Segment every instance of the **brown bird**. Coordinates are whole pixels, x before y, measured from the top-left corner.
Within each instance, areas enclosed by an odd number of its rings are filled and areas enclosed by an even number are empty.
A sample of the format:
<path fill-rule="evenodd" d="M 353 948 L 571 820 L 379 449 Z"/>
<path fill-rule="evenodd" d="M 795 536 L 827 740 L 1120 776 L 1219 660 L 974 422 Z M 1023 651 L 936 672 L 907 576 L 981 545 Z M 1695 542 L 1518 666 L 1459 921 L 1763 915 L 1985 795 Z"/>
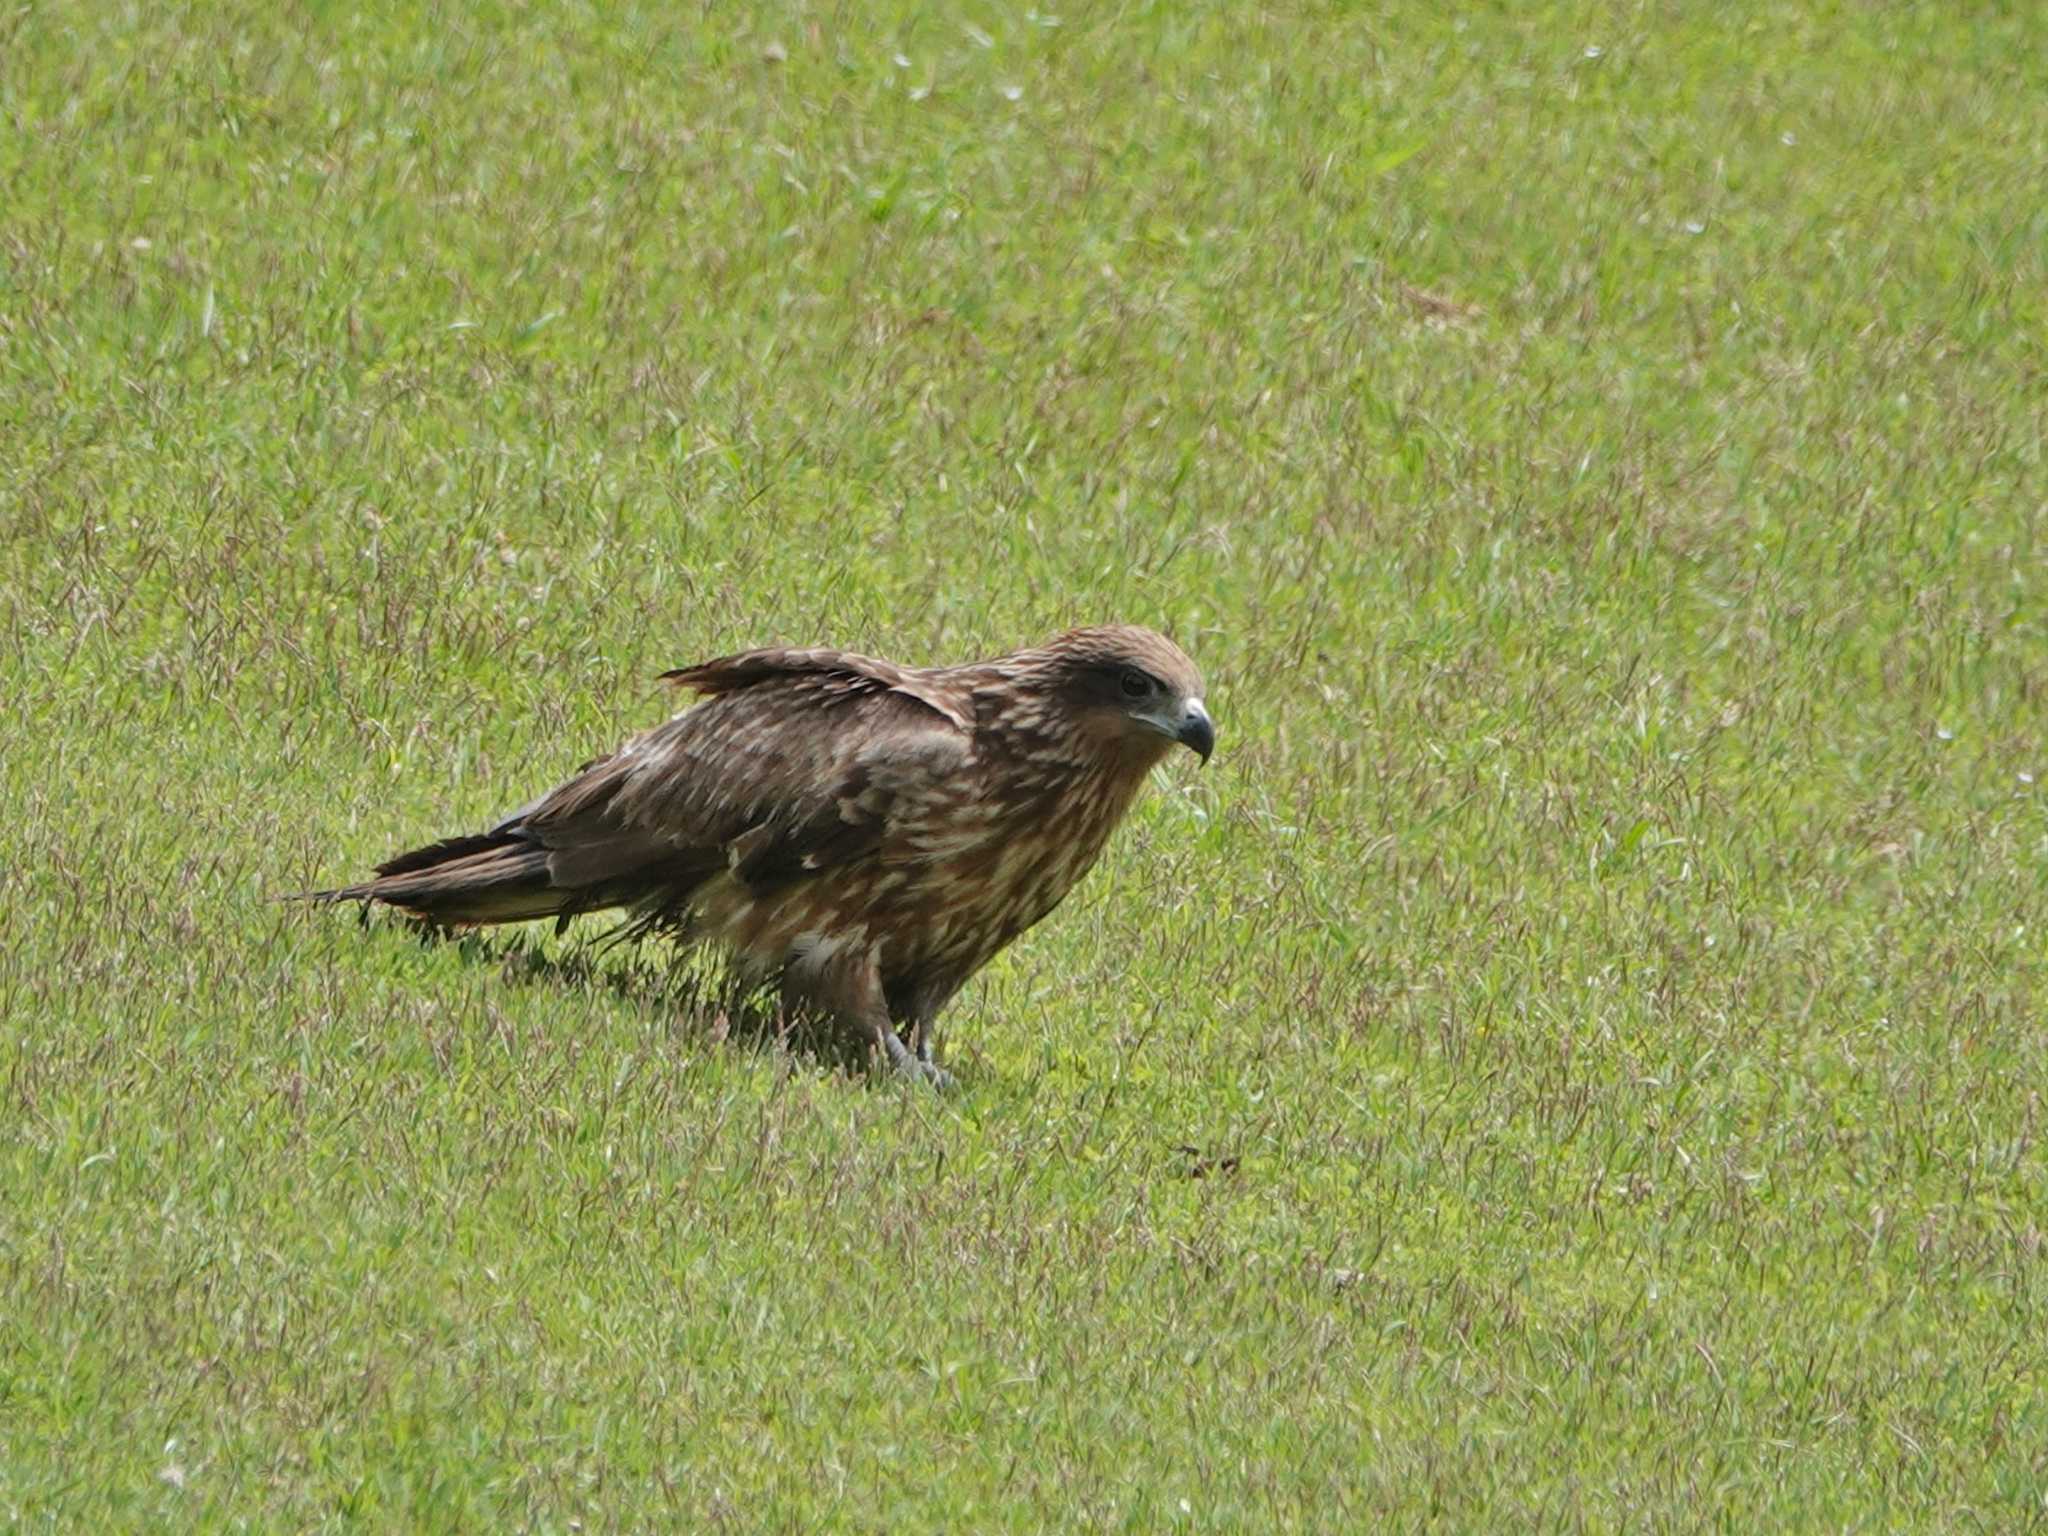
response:
<path fill-rule="evenodd" d="M 377 878 L 308 899 L 383 901 L 437 925 L 496 924 L 624 907 L 630 936 L 662 931 L 724 947 L 747 982 L 780 984 L 784 1006 L 834 1019 L 905 1073 L 945 1081 L 931 1059 L 933 1020 L 949 999 L 1001 949 L 1052 911 L 1094 862 L 1151 771 L 1177 742 L 1207 760 L 1215 742 L 1198 669 L 1172 641 L 1143 627 L 1082 628 L 994 661 L 925 669 L 835 650 L 758 649 L 662 674 L 705 697 L 479 835 L 451 837 L 379 864 Z"/>

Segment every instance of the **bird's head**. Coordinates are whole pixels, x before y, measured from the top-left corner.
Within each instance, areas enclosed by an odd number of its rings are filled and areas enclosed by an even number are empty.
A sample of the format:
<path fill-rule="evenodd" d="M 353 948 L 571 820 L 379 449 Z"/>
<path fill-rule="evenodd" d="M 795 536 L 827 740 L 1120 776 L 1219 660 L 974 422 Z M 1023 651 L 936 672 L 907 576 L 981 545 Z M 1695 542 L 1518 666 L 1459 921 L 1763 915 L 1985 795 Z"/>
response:
<path fill-rule="evenodd" d="M 1206 762 L 1215 746 L 1214 727 L 1203 700 L 1204 680 L 1192 660 L 1165 636 L 1140 626 L 1113 626 L 1070 631 L 1041 650 L 1077 723 L 1086 734 L 1123 756 L 1154 764 L 1174 744 L 1186 746 Z"/>

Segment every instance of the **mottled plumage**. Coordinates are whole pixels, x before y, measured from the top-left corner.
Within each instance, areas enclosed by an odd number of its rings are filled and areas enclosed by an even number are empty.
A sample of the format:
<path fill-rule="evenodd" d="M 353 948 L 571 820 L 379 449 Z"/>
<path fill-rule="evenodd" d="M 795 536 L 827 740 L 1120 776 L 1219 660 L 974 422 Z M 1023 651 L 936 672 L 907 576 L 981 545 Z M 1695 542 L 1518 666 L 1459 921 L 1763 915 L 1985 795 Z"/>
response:
<path fill-rule="evenodd" d="M 663 674 L 705 697 L 479 835 L 446 839 L 380 864 L 375 879 L 317 897 L 382 901 L 439 924 L 489 924 L 624 907 L 633 932 L 663 930 L 724 946 L 753 980 L 779 980 L 787 1003 L 832 1015 L 904 1069 L 938 1076 L 929 1055 L 932 1019 L 997 951 L 1050 912 L 1089 868 L 1153 768 L 1177 741 L 1207 757 L 1214 741 L 1197 668 L 1170 640 L 1142 627 L 1086 628 L 994 661 L 919 669 L 834 650 L 755 650 Z"/>

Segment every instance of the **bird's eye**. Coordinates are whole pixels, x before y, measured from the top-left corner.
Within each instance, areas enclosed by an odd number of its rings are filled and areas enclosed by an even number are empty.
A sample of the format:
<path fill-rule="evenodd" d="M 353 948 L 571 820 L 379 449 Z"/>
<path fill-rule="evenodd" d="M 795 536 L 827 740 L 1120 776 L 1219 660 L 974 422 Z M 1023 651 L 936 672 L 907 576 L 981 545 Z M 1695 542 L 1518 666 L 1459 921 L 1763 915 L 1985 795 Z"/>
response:
<path fill-rule="evenodd" d="M 1134 698 L 1143 697 L 1150 691 L 1150 679 L 1142 672 L 1132 669 L 1124 671 L 1121 677 L 1121 689 L 1125 696 Z"/>

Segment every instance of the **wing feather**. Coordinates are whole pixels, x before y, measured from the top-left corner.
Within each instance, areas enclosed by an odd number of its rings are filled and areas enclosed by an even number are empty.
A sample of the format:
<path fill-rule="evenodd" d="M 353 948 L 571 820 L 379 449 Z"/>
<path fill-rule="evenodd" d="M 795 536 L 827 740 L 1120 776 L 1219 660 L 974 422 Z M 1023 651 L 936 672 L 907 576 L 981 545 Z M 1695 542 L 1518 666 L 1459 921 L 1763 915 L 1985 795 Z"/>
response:
<path fill-rule="evenodd" d="M 883 689 L 925 705 L 960 730 L 970 728 L 971 717 L 957 688 L 949 687 L 940 674 L 929 669 L 912 668 L 857 653 L 827 649 L 774 649 L 743 652 L 659 674 L 662 680 L 712 696 L 745 690 L 772 679 L 809 679 L 827 689 L 860 693 Z"/>
<path fill-rule="evenodd" d="M 948 697 L 943 684 L 877 663 L 910 683 L 846 664 L 868 660 L 836 652 L 752 653 L 676 674 L 709 698 L 638 737 L 502 823 L 500 828 L 549 850 L 549 874 L 558 886 L 613 889 L 626 882 L 684 891 L 724 867 L 758 894 L 881 849 L 904 798 L 930 792 L 960 772 L 971 756 L 964 701 Z"/>

